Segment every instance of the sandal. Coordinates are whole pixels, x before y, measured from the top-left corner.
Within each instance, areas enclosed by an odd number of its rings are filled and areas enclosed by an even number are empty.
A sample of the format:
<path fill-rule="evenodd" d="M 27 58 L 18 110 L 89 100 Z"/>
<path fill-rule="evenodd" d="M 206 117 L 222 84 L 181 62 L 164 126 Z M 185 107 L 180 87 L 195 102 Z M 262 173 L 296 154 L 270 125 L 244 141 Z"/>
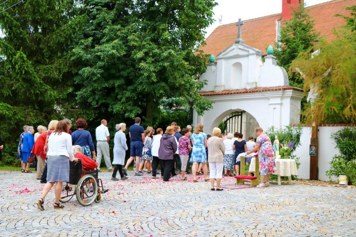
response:
<path fill-rule="evenodd" d="M 43 207 L 44 202 L 43 198 L 40 198 L 37 203 L 38 210 L 39 209 L 42 211 L 44 211 L 44 205 Z"/>
<path fill-rule="evenodd" d="M 221 188 L 217 188 L 216 191 L 223 191 L 223 189 Z"/>
<path fill-rule="evenodd" d="M 211 191 L 215 191 L 215 188 L 211 188 Z"/>
<path fill-rule="evenodd" d="M 20 170 L 22 171 L 20 172 L 25 173 L 25 170 L 23 169 Z"/>
<path fill-rule="evenodd" d="M 53 205 L 55 209 L 60 209 L 65 207 L 60 203 L 54 203 L 54 205 Z"/>
<path fill-rule="evenodd" d="M 24 173 L 31 173 L 33 172 L 29 170 L 25 170 Z"/>

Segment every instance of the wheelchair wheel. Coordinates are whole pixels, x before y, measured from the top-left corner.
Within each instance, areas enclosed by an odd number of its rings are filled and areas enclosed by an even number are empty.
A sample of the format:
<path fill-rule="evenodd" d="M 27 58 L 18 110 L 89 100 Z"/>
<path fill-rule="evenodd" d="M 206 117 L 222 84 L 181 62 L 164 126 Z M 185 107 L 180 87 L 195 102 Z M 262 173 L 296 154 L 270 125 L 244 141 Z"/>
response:
<path fill-rule="evenodd" d="M 99 203 L 101 200 L 102 196 L 100 191 L 99 191 L 94 201 L 96 202 L 94 203 Z"/>
<path fill-rule="evenodd" d="M 98 185 L 96 179 L 91 175 L 84 175 L 79 181 L 76 187 L 76 197 L 79 203 L 84 206 L 88 206 L 94 202 L 97 196 L 98 192 Z"/>
<path fill-rule="evenodd" d="M 65 203 L 70 201 L 75 194 L 75 186 L 73 185 L 71 185 L 67 183 L 67 184 L 62 187 L 62 190 L 60 202 Z"/>

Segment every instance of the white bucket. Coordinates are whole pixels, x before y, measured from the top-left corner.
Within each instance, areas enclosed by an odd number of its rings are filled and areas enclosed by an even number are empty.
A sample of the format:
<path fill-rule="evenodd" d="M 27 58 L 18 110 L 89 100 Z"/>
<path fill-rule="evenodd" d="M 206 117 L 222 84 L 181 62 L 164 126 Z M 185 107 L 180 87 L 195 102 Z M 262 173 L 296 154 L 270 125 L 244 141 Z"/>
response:
<path fill-rule="evenodd" d="M 339 184 L 342 185 L 347 185 L 348 183 L 347 176 L 345 175 L 339 175 Z"/>

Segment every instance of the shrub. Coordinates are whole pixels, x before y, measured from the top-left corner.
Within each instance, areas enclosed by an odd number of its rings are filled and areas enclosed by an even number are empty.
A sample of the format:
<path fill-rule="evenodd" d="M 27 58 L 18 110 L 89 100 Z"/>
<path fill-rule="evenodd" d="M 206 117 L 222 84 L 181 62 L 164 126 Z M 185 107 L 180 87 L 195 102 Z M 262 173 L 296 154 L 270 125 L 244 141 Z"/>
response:
<path fill-rule="evenodd" d="M 334 134 L 332 136 L 336 143 L 336 146 L 339 150 L 341 154 L 333 157 L 332 161 L 330 163 L 330 169 L 326 173 L 330 178 L 333 176 L 345 175 L 349 178 L 347 179 L 354 184 L 356 184 L 356 128 L 345 127 Z"/>
<path fill-rule="evenodd" d="M 335 156 L 330 163 L 330 167 L 331 167 L 326 173 L 329 177 L 330 178 L 333 176 L 346 175 L 349 181 L 356 185 L 356 161 L 354 160 L 347 160 L 342 156 Z"/>
<path fill-rule="evenodd" d="M 343 158 L 347 160 L 356 160 L 356 128 L 354 127 L 346 127 L 333 134 L 332 138 L 336 141 L 336 146 L 339 150 Z"/>
<path fill-rule="evenodd" d="M 299 163 L 300 158 L 292 154 L 295 150 L 300 144 L 300 140 L 302 129 L 301 127 L 296 127 L 286 126 L 286 127 L 282 129 L 276 130 L 273 128 L 266 131 L 266 134 L 270 137 L 272 144 L 276 139 L 276 137 L 278 137 L 279 143 L 279 154 L 282 159 L 293 159 L 297 162 L 297 166 L 299 169 L 300 161 Z"/>

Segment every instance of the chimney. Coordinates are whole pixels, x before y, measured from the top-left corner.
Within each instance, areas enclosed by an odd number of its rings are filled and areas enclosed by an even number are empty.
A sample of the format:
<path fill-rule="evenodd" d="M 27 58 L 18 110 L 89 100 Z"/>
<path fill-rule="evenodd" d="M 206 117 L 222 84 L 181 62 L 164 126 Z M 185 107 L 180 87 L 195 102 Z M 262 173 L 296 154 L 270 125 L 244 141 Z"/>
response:
<path fill-rule="evenodd" d="M 288 20 L 292 18 L 292 13 L 296 10 L 297 10 L 300 5 L 303 6 L 304 6 L 304 0 L 282 0 L 282 20 Z"/>

